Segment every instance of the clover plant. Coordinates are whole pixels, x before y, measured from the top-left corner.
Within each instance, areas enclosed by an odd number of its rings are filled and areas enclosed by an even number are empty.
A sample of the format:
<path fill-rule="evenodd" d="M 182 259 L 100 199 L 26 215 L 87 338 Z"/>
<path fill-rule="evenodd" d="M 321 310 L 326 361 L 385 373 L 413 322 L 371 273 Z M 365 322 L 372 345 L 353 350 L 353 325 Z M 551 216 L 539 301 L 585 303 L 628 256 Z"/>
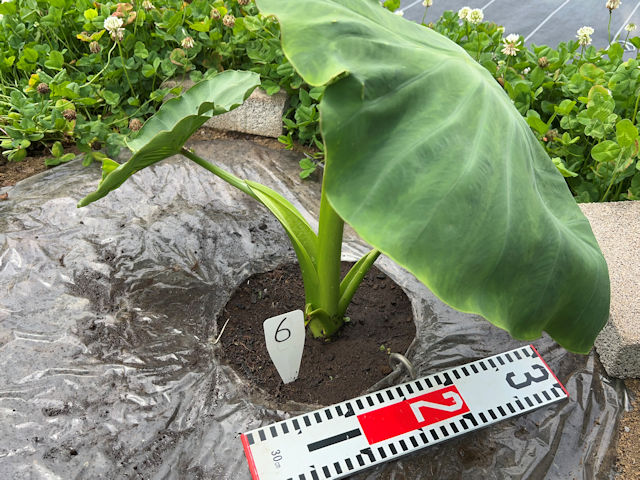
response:
<path fill-rule="evenodd" d="M 275 15 L 280 23 L 283 50 L 291 64 L 308 85 L 325 88 L 320 107 L 320 122 L 326 156 L 317 234 L 291 204 L 275 191 L 253 181 L 240 179 L 182 147 L 191 134 L 211 116 L 236 107 L 260 82 L 255 73 L 228 71 L 199 83 L 179 98 L 168 101 L 129 144 L 134 156 L 122 166 L 105 159 L 99 188 L 80 202 L 82 207 L 106 195 L 139 170 L 179 152 L 249 195 L 272 211 L 288 233 L 298 258 L 305 286 L 307 323 L 314 336 L 330 337 L 343 325 L 345 309 L 364 275 L 381 252 L 409 270 L 443 300 L 458 310 L 480 314 L 518 339 L 536 339 L 544 329 L 567 350 L 585 353 L 590 349 L 609 312 L 609 279 L 606 264 L 589 224 L 571 196 L 563 178 L 499 84 L 459 46 L 434 31 L 406 21 L 382 8 L 377 0 L 258 0 L 257 5 L 264 15 Z M 339 270 L 344 221 L 375 249 L 359 260 L 341 281 Z"/>

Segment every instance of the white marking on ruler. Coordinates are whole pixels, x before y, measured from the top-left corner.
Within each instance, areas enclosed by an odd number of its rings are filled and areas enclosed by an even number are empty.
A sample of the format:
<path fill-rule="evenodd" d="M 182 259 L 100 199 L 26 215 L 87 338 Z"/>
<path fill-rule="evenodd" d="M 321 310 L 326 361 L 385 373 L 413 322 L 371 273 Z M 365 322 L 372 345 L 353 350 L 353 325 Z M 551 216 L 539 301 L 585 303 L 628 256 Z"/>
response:
<path fill-rule="evenodd" d="M 565 2 L 563 3 L 547 16 L 535 29 L 526 36 L 524 40 L 525 42 L 529 40 L 538 30 L 560 10 L 567 4 L 572 0 L 565 0 Z"/>
<path fill-rule="evenodd" d="M 441 395 L 444 399 L 454 398 L 454 404 L 450 405 L 445 405 L 429 402 L 424 400 L 411 403 L 409 404 L 418 422 L 424 422 L 425 419 L 420 409 L 424 407 L 433 409 L 442 410 L 448 412 L 452 412 L 460 410 L 463 406 L 463 402 L 460 396 L 454 392 L 446 392 Z"/>
<path fill-rule="evenodd" d="M 532 345 L 530 345 L 369 394 L 256 429 L 240 436 L 254 480 L 321 480 L 338 479 L 499 421 L 568 398 L 568 393 Z"/>

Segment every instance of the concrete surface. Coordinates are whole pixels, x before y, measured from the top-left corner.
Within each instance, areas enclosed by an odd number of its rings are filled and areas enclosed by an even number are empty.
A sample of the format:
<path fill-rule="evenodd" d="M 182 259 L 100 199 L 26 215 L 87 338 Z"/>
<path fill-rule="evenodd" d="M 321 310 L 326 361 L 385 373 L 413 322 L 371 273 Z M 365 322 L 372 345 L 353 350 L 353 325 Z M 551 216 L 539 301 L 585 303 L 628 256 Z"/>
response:
<path fill-rule="evenodd" d="M 590 223 L 608 264 L 611 283 L 611 304 L 609 321 L 598 337 L 595 346 L 602 362 L 609 375 L 621 378 L 640 377 L 640 255 L 640 201 L 630 202 L 592 203 L 580 205 Z"/>
<path fill-rule="evenodd" d="M 258 87 L 241 106 L 230 112 L 213 117 L 204 125 L 218 130 L 233 131 L 276 138 L 283 134 L 283 123 L 282 119 L 288 98 L 285 92 L 281 91 L 271 97 Z M 180 85 L 184 87 L 183 92 L 195 84 L 187 78 L 178 78 L 163 83 L 163 87 L 170 88 Z"/>

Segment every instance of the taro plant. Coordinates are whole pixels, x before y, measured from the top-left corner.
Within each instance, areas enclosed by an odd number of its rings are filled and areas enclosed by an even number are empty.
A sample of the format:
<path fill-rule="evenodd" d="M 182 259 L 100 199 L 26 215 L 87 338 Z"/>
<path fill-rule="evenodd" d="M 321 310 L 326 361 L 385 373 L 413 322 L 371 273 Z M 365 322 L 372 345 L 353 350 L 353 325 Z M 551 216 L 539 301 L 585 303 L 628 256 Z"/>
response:
<path fill-rule="evenodd" d="M 275 215 L 287 232 L 297 255 L 305 284 L 307 326 L 315 337 L 330 337 L 342 326 L 347 305 L 367 270 L 381 252 L 409 270 L 443 300 L 460 311 L 478 313 L 519 340 L 537 338 L 544 330 L 568 350 L 585 353 L 590 349 L 609 312 L 609 281 L 607 266 L 588 223 L 569 192 L 563 178 L 499 84 L 459 46 L 436 32 L 406 21 L 382 8 L 377 0 L 257 0 L 263 14 L 276 16 L 281 26 L 283 51 L 300 76 L 312 87 L 325 87 L 319 111 L 326 162 L 323 179 L 318 232 L 314 232 L 293 205 L 273 190 L 250 180 L 243 180 L 202 159 L 182 146 L 192 133 L 211 116 L 239 105 L 259 82 L 254 73 L 227 71 L 198 84 L 180 97 L 167 102 L 128 144 L 134 155 L 122 166 L 107 159 L 103 163 L 103 178 L 97 190 L 79 203 L 82 207 L 106 195 L 139 170 L 178 152 L 257 200 Z M 346 221 L 375 249 L 360 259 L 341 281 L 339 272 L 343 226 Z"/>

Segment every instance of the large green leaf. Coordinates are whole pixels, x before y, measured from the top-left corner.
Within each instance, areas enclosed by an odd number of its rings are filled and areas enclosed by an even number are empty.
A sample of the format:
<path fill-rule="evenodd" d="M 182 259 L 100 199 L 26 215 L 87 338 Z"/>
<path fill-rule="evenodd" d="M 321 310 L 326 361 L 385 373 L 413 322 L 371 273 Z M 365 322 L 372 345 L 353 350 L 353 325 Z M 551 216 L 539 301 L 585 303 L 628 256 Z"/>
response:
<path fill-rule="evenodd" d="M 128 178 L 139 170 L 178 153 L 190 136 L 212 116 L 227 112 L 241 105 L 260 82 L 259 75 L 253 72 L 229 70 L 196 84 L 181 96 L 167 101 L 159 110 L 143 127 L 136 138 L 127 143 L 133 154 L 131 158 L 103 178 L 97 190 L 80 201 L 78 206 L 83 207 L 105 196 L 111 191 L 119 187 Z"/>
<path fill-rule="evenodd" d="M 462 311 L 478 313 L 519 339 L 534 339 L 545 329 L 566 349 L 587 353 L 609 313 L 609 281 L 607 267 L 588 222 L 575 203 L 563 179 L 499 84 L 459 46 L 437 33 L 386 11 L 376 0 L 256 0 L 263 14 L 275 14 L 280 21 L 284 53 L 305 81 L 314 86 L 328 84 L 321 106 L 321 124 L 326 150 L 325 188 L 333 208 L 367 241 L 412 272 L 445 302 Z"/>

